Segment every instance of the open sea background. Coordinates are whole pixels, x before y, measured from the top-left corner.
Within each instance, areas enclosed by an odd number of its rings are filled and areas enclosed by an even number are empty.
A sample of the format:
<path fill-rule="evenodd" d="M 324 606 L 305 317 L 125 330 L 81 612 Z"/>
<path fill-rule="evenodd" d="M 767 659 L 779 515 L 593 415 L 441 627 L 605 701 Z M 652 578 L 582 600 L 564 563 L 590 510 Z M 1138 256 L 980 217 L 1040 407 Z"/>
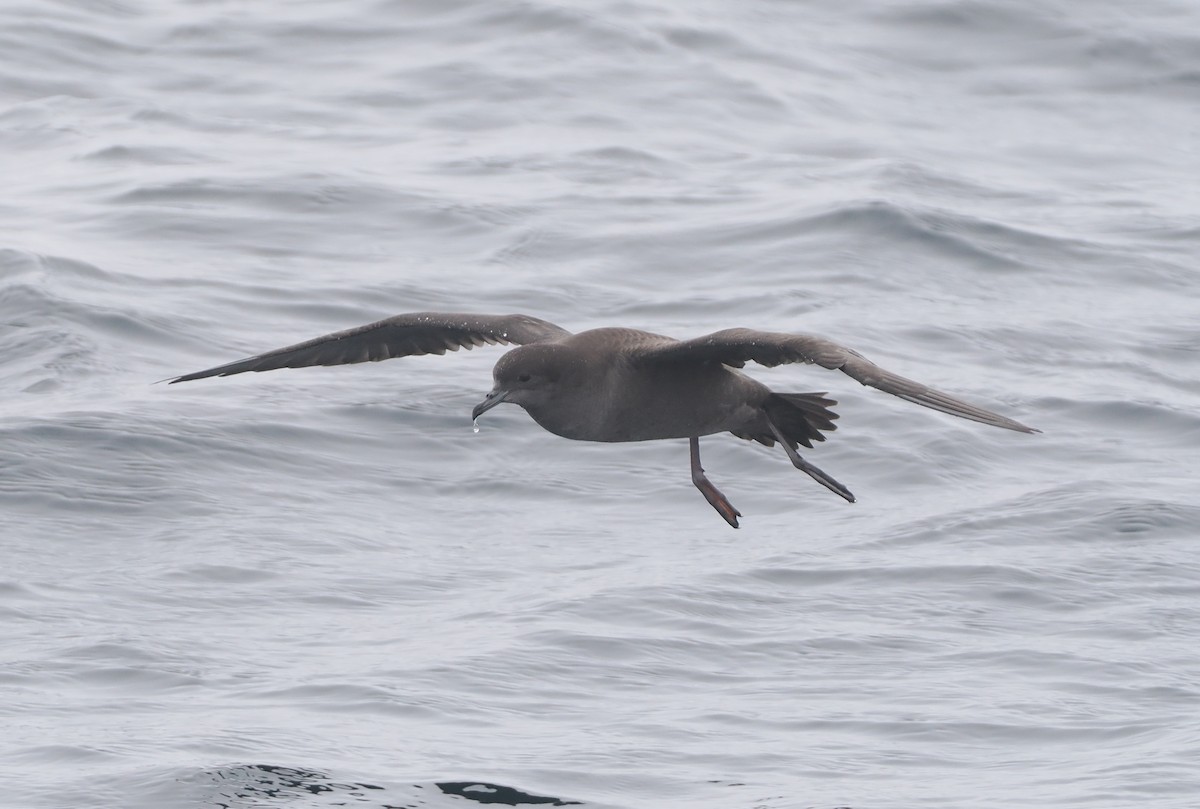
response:
<path fill-rule="evenodd" d="M 614 809 L 1189 807 L 1200 804 L 1200 4 L 1191 0 L 748 0 L 725 0 L 3 0 L 0 14 L 0 805 L 5 809 L 578 806 Z M 851 507 L 791 468 L 781 453 L 724 436 L 703 441 L 707 471 L 746 517 L 732 532 L 689 483 L 686 441 L 602 446 L 559 440 L 511 406 L 488 413 L 474 435 L 468 412 L 489 388 L 496 349 L 341 368 L 288 371 L 168 386 L 152 382 L 395 313 L 429 309 L 530 313 L 576 330 L 619 323 L 687 338 L 734 325 L 826 334 L 905 374 L 1043 429 L 1033 437 L 948 418 L 807 366 L 749 370 L 780 391 L 829 390 L 840 402 L 841 430 L 807 455 L 859 495 Z"/>

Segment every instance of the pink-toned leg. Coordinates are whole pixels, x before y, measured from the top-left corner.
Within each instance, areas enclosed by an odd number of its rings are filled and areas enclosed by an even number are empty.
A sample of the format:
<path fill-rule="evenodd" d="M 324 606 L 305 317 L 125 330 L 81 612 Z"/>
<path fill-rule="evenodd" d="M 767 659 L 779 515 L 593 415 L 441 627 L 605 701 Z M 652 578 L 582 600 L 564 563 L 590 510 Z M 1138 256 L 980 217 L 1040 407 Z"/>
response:
<path fill-rule="evenodd" d="M 804 460 L 771 419 L 767 416 L 767 422 L 775 437 L 784 450 L 795 467 L 804 472 L 830 490 L 852 503 L 855 502 L 855 496 L 843 485 L 817 467 Z"/>
<path fill-rule="evenodd" d="M 738 518 L 742 515 L 715 486 L 708 480 L 700 463 L 699 448 L 699 437 L 689 437 L 690 447 L 692 481 L 708 502 L 734 528 L 739 528 Z"/>

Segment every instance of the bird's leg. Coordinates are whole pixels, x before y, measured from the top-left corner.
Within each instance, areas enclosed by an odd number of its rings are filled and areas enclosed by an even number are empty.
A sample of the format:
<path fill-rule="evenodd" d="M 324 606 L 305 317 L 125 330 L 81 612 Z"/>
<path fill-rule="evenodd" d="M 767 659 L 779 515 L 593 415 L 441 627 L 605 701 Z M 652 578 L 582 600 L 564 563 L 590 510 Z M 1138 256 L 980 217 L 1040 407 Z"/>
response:
<path fill-rule="evenodd" d="M 695 436 L 689 438 L 690 448 L 692 482 L 698 488 L 705 498 L 732 527 L 739 528 L 738 518 L 742 515 L 715 486 L 708 480 L 700 463 L 699 446 L 699 438 Z"/>
<path fill-rule="evenodd" d="M 855 496 L 843 485 L 817 467 L 804 460 L 769 416 L 766 417 L 767 422 L 776 439 L 782 447 L 795 467 L 804 472 L 821 484 L 851 503 L 855 502 Z"/>

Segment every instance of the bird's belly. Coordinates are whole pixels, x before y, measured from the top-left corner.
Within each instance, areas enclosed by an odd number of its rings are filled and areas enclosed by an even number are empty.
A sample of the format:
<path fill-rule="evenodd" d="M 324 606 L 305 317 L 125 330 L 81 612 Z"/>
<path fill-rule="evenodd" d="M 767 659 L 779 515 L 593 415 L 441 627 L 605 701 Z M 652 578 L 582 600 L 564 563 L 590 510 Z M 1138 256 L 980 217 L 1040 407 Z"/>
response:
<path fill-rule="evenodd" d="M 571 439 L 604 442 L 625 442 L 683 438 L 706 435 L 733 430 L 756 419 L 757 413 L 753 392 L 741 389 L 740 380 L 719 379 L 730 386 L 697 386 L 685 384 L 666 386 L 659 384 L 639 395 L 627 395 L 610 401 L 602 408 L 593 407 L 591 412 L 598 417 L 584 423 L 545 423 L 535 415 L 536 420 L 547 430 Z"/>
<path fill-rule="evenodd" d="M 619 420 L 598 427 L 594 425 L 588 427 L 545 423 L 535 417 L 540 426 L 552 433 L 568 439 L 609 443 L 681 438 L 708 435 L 731 429 L 723 423 L 715 423 L 710 420 L 656 420 L 644 421 L 634 424 Z"/>
<path fill-rule="evenodd" d="M 605 432 L 606 438 L 592 440 L 621 441 L 638 441 L 681 438 L 706 435 L 726 431 L 738 419 L 737 408 L 715 407 L 710 403 L 700 407 L 694 402 L 667 402 L 656 403 L 630 414 L 613 413 Z"/>

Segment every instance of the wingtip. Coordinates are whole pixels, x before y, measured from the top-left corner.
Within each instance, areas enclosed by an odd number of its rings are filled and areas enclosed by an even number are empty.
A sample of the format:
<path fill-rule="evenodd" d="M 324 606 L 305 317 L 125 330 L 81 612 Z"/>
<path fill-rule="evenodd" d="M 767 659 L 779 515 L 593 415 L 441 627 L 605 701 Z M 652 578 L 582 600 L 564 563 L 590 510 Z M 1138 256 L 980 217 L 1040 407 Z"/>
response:
<path fill-rule="evenodd" d="M 173 384 L 211 377 L 212 376 L 222 376 L 226 374 L 213 374 L 210 369 L 205 371 L 195 372 L 165 379 L 159 381 L 164 381 L 168 384 Z"/>

